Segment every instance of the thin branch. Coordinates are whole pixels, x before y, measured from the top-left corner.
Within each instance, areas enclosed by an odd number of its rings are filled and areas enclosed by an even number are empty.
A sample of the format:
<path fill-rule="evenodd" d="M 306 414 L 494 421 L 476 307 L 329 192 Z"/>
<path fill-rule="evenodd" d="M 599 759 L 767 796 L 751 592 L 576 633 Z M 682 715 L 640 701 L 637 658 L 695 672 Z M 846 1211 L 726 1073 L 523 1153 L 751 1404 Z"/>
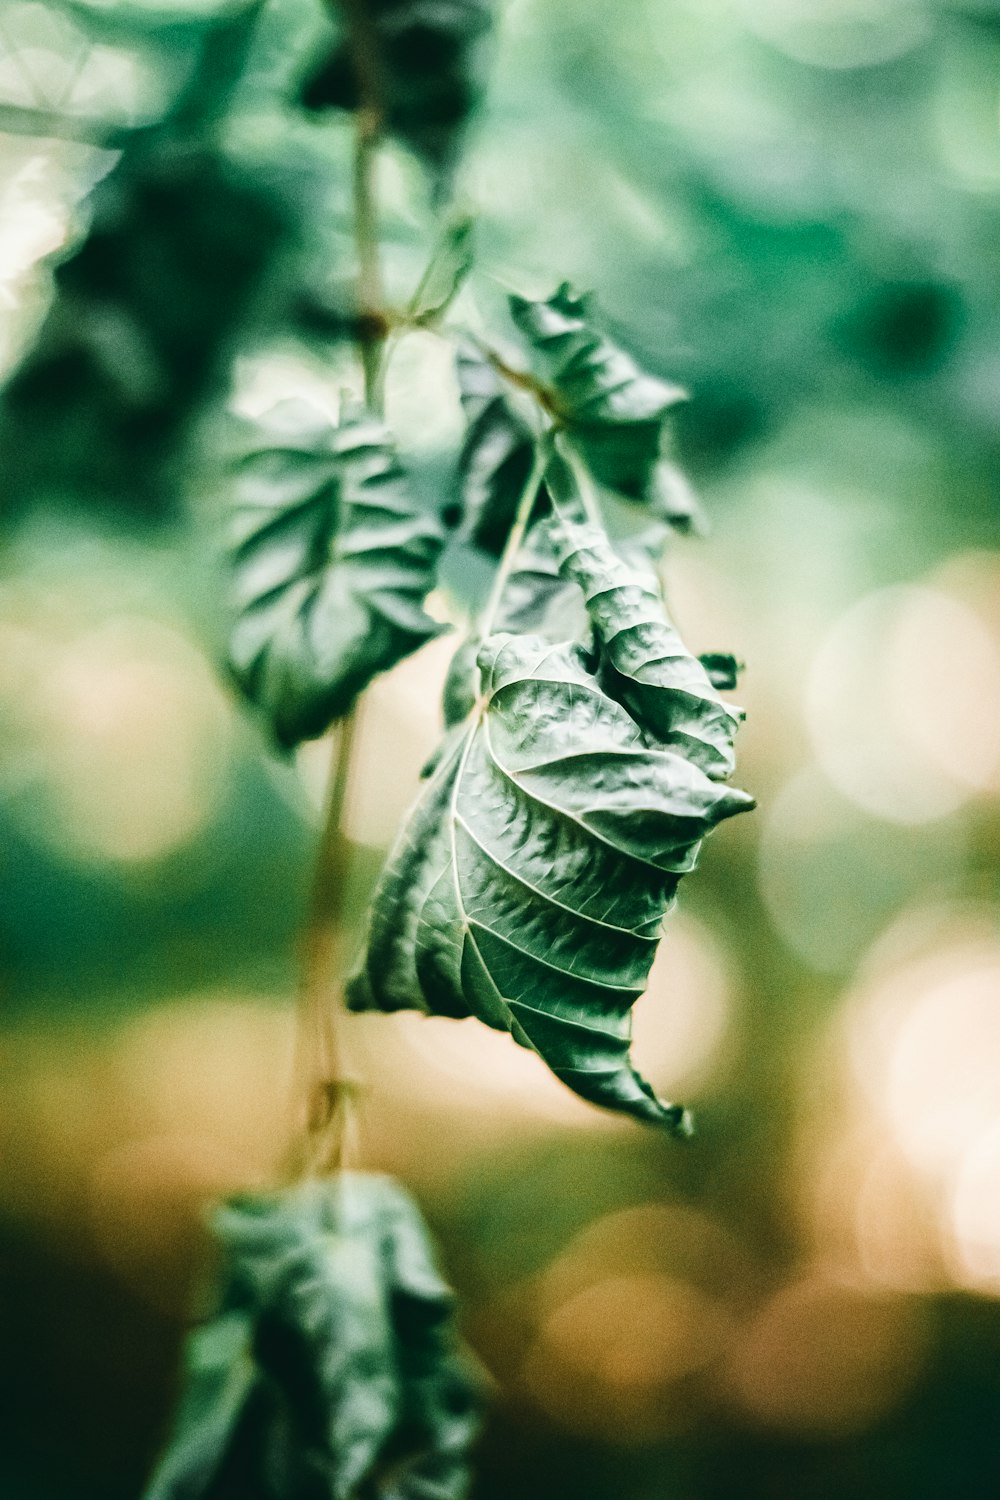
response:
<path fill-rule="evenodd" d="M 296 1149 L 302 1149 L 302 1159 L 293 1164 L 294 1174 L 323 1172 L 343 1165 L 345 1113 L 352 1087 L 346 1078 L 337 1030 L 339 1007 L 334 991 L 343 970 L 344 910 L 350 863 L 350 847 L 343 828 L 359 714 L 357 704 L 341 722 L 333 754 L 324 824 L 320 839 L 304 936 L 299 989 L 296 1064 L 293 1082 Z"/>
<path fill-rule="evenodd" d="M 348 44 L 360 94 L 355 119 L 355 144 L 353 170 L 353 210 L 355 243 L 358 262 L 357 292 L 359 315 L 359 346 L 364 376 L 366 403 L 374 410 L 382 409 L 381 370 L 386 324 L 382 309 L 384 300 L 379 257 L 378 217 L 375 178 L 378 145 L 385 123 L 384 89 L 377 30 L 369 0 L 338 0 L 348 26 Z"/>

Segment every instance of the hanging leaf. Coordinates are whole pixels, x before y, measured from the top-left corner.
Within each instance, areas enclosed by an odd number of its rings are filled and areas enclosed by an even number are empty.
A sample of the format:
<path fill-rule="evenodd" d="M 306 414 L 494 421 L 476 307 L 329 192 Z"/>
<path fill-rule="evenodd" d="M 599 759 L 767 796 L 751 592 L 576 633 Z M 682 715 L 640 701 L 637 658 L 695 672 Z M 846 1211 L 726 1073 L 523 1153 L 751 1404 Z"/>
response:
<path fill-rule="evenodd" d="M 537 436 L 527 419 L 516 408 L 503 381 L 475 344 L 465 339 L 457 349 L 456 371 L 467 429 L 459 461 L 458 476 L 463 518 L 457 535 L 499 558 L 502 553 L 521 498 L 533 468 Z M 550 507 L 544 487 L 539 494 L 534 513 L 538 516 Z"/>
<path fill-rule="evenodd" d="M 569 525 L 559 533 L 562 572 L 583 583 L 599 647 L 597 664 L 581 646 L 533 635 L 492 634 L 480 648 L 481 693 L 466 726 L 454 732 L 379 881 L 362 968 L 349 987 L 349 1004 L 356 1010 L 416 1009 L 456 1017 L 473 1015 L 537 1051 L 555 1074 L 585 1099 L 684 1131 L 688 1117 L 680 1107 L 659 1101 L 629 1059 L 631 1008 L 645 987 L 662 923 L 682 875 L 694 867 L 702 839 L 720 820 L 753 805 L 747 794 L 720 786 L 723 722 L 736 727 L 695 663 L 659 675 L 654 652 L 674 635 L 643 577 L 630 584 L 606 541 L 602 557 L 596 529 Z M 643 654 L 640 610 L 649 607 L 651 651 Z M 625 631 L 632 650 L 619 653 L 614 645 L 618 629 Z M 599 566 L 605 568 L 607 594 L 594 587 Z M 634 702 L 641 723 L 626 710 Z"/>
<path fill-rule="evenodd" d="M 478 1426 L 473 1386 L 458 1349 L 452 1322 L 452 1297 L 435 1266 L 425 1227 L 414 1204 L 398 1185 L 386 1178 L 346 1174 L 334 1181 L 315 1181 L 269 1195 L 238 1198 L 217 1209 L 211 1224 L 224 1256 L 217 1311 L 188 1341 L 186 1382 L 171 1441 L 146 1493 L 146 1500 L 349 1500 L 363 1494 L 371 1500 L 401 1500 L 405 1497 L 462 1500 L 468 1488 L 467 1455 Z"/>
<path fill-rule="evenodd" d="M 444 534 L 436 521 L 416 506 L 384 426 L 360 407 L 346 407 L 337 427 L 306 402 L 281 402 L 256 428 L 234 478 L 233 562 L 237 616 L 230 642 L 230 668 L 248 698 L 263 709 L 280 743 L 289 746 L 322 733 L 349 709 L 357 694 L 380 672 L 388 669 L 444 628 L 424 613 L 423 603 L 433 583 Z"/>
<path fill-rule="evenodd" d="M 336 107 L 353 110 L 360 106 L 363 92 L 355 59 L 359 52 L 368 50 L 364 68 L 378 97 L 372 101 L 383 113 L 387 128 L 439 173 L 447 171 L 455 158 L 462 131 L 483 90 L 484 44 L 492 27 L 494 0 L 360 0 L 348 9 L 362 12 L 353 22 L 356 34 L 353 47 L 345 38 L 305 83 L 302 102 L 310 109 Z"/>
<path fill-rule="evenodd" d="M 676 467 L 663 458 L 663 425 L 668 412 L 687 395 L 682 388 L 642 372 L 631 357 L 594 327 L 587 303 L 564 284 L 548 301 L 532 301 L 514 296 L 509 300 L 514 321 L 531 344 L 543 385 L 549 389 L 552 408 L 582 453 L 597 480 L 626 497 L 646 504 L 677 529 L 690 529 L 696 518 L 694 493 L 678 484 Z"/>

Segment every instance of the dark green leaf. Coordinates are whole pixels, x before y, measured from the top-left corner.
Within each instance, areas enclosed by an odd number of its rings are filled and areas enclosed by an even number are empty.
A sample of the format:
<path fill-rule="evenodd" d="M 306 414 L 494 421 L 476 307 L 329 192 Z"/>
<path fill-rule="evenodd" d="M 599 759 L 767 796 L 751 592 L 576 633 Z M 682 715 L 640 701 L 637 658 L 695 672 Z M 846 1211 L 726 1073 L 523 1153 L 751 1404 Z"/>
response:
<path fill-rule="evenodd" d="M 444 628 L 426 614 L 422 605 L 433 583 L 444 534 L 435 520 L 417 507 L 383 424 L 359 407 L 346 409 L 337 427 L 308 402 L 280 402 L 253 430 L 234 479 L 233 562 L 237 616 L 230 642 L 230 667 L 247 696 L 262 708 L 284 746 L 324 733 L 375 675 L 391 667 Z"/>
<path fill-rule="evenodd" d="M 238 168 L 214 148 L 151 138 L 136 142 L 95 190 L 89 235 L 56 269 L 53 302 L 33 344 L 8 380 L 0 407 L 0 461 L 5 479 L 0 506 L 12 513 L 39 504 L 71 502 L 159 517 L 175 509 L 192 428 L 211 401 L 220 400 L 237 340 L 258 327 L 265 301 L 269 306 L 278 266 L 296 264 L 297 225 L 294 206 L 251 172 Z"/>
<path fill-rule="evenodd" d="M 483 90 L 484 43 L 492 27 L 494 0 L 359 0 L 365 23 L 356 23 L 355 49 L 370 49 L 368 64 L 380 97 L 375 102 L 384 114 L 388 129 L 440 173 L 451 167 L 463 129 Z M 303 103 L 309 108 L 359 108 L 362 92 L 353 47 L 345 39 L 305 84 Z"/>
<path fill-rule="evenodd" d="M 598 646 L 597 662 L 578 644 L 533 635 L 492 634 L 479 651 L 482 691 L 467 725 L 454 733 L 383 874 L 376 894 L 366 954 L 348 993 L 352 1009 L 412 1009 L 457 1017 L 473 1015 L 537 1051 L 558 1076 L 585 1099 L 684 1131 L 686 1113 L 657 1099 L 629 1062 L 631 1007 L 644 989 L 665 914 L 682 875 L 694 867 L 702 839 L 720 820 L 752 805 L 752 798 L 719 784 L 737 718 L 720 703 L 694 658 L 677 655 L 677 639 L 645 577 L 630 572 L 595 528 L 570 525 L 558 532 L 562 572 L 583 584 Z"/>
<path fill-rule="evenodd" d="M 682 388 L 642 372 L 631 357 L 594 327 L 587 303 L 564 284 L 548 301 L 532 301 L 515 296 L 509 299 L 514 320 L 531 345 L 542 383 L 551 392 L 551 403 L 597 480 L 629 499 L 646 503 L 678 529 L 689 529 L 695 518 L 696 503 L 692 492 L 678 478 L 678 470 L 663 458 L 663 425 L 668 412 L 687 396 Z"/>
<path fill-rule="evenodd" d="M 186 1385 L 170 1444 L 146 1494 L 148 1500 L 351 1500 L 362 1493 L 374 1500 L 402 1500 L 403 1496 L 458 1500 L 467 1493 L 467 1453 L 478 1426 L 472 1383 L 458 1351 L 452 1324 L 452 1297 L 435 1266 L 425 1228 L 414 1204 L 396 1184 L 385 1178 L 347 1174 L 332 1182 L 312 1182 L 275 1194 L 235 1199 L 217 1210 L 212 1224 L 225 1256 L 217 1313 L 188 1340 Z"/>

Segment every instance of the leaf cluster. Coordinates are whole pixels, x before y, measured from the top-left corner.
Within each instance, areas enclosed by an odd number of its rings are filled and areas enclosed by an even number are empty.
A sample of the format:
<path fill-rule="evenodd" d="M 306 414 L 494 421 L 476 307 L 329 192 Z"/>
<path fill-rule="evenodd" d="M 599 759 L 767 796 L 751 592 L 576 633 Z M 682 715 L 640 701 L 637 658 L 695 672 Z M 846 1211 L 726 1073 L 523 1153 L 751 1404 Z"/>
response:
<path fill-rule="evenodd" d="M 222 1258 L 215 1311 L 188 1339 L 184 1391 L 169 1445 L 144 1500 L 375 1500 L 459 1500 L 467 1493 L 467 1451 L 478 1427 L 476 1391 L 453 1329 L 453 1297 L 439 1275 L 419 1211 L 398 1185 L 383 1177 L 348 1173 L 335 1183 L 311 1181 L 281 1192 L 238 1197 L 215 1208 L 210 1224 Z"/>

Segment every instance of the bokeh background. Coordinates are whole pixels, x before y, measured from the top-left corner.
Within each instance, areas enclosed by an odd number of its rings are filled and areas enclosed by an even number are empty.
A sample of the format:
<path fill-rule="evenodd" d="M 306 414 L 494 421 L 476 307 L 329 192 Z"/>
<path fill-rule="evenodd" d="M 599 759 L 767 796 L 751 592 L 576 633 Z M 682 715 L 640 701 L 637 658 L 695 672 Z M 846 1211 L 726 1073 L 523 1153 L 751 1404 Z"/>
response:
<path fill-rule="evenodd" d="M 637 1017 L 636 1059 L 661 1090 L 696 1107 L 700 1135 L 687 1149 L 580 1105 L 527 1053 L 473 1023 L 363 1017 L 345 1023 L 352 1066 L 364 1081 L 357 1159 L 401 1176 L 428 1212 L 494 1396 L 476 1493 L 485 1500 L 701 1500 L 868 1496 L 963 1500 L 1000 1493 L 1000 801 L 1000 4 L 980 0 L 513 0 L 503 7 L 489 96 L 470 138 L 459 190 L 478 213 L 477 317 L 506 286 L 546 295 L 562 277 L 598 291 L 609 322 L 650 367 L 691 387 L 675 442 L 713 524 L 709 539 L 676 542 L 665 565 L 670 599 L 690 645 L 745 658 L 739 778 L 760 809 L 717 833 L 682 897 Z M 225 400 L 250 413 L 292 389 L 328 401 L 351 372 L 350 351 L 330 347 L 351 270 L 345 121 L 292 117 L 287 102 L 329 24 L 310 0 L 270 0 L 256 29 L 211 1 L 3 0 L 0 40 L 0 808 L 0 1492 L 6 1500 L 123 1500 L 138 1494 L 168 1417 L 183 1327 L 201 1263 L 200 1206 L 211 1194 L 268 1178 L 280 1149 L 291 1056 L 295 954 L 330 746 L 279 761 L 219 675 L 223 620 L 210 454 Z M 439 728 L 438 693 L 451 644 L 440 641 L 376 684 L 365 702 L 350 807 L 352 928 Z M 429 496 L 445 494 L 461 415 L 444 345 L 417 333 L 398 342 L 389 382 L 389 416 Z M 428 196 L 415 163 L 390 146 L 380 164 L 387 278 L 396 296 L 412 286 L 433 233 Z M 437 608 L 457 618 L 484 575 L 475 557 L 454 557 Z"/>

